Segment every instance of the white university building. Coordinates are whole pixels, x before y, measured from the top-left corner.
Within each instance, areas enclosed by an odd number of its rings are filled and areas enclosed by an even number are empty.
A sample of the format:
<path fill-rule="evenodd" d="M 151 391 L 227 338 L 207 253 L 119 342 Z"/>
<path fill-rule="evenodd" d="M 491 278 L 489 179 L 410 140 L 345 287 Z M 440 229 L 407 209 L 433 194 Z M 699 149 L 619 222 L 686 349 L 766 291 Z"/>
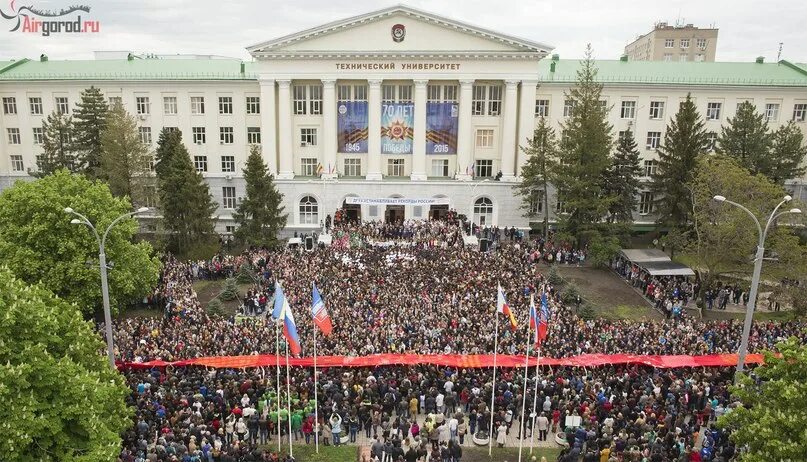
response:
<path fill-rule="evenodd" d="M 218 204 L 219 232 L 233 231 L 231 214 L 246 190 L 241 171 L 252 145 L 259 145 L 281 191 L 289 217 L 287 231 L 311 232 L 339 207 L 347 207 L 349 215 L 365 220 L 426 219 L 451 208 L 483 225 L 527 227 L 529 223 L 512 188 L 527 158 L 520 148 L 531 137 L 538 117 L 547 117 L 558 128 L 572 109 L 564 96 L 575 82 L 579 59 L 558 59 L 549 45 L 507 35 L 404 6 L 397 6 L 327 24 L 250 46 L 251 61 L 205 57 L 121 57 L 99 53 L 93 61 L 20 60 L 0 62 L 0 189 L 29 176 L 41 151 L 42 120 L 53 111 L 73 112 L 81 91 L 93 85 L 138 118 L 142 140 L 155 148 L 159 133 L 165 126 L 180 129 L 197 169 L 203 173 Z M 710 133 L 714 138 L 741 102 L 752 101 L 766 116 L 772 129 L 793 120 L 807 130 L 807 68 L 804 64 L 751 62 L 740 63 L 627 61 L 596 61 L 614 131 L 633 130 L 642 153 L 645 179 L 655 170 L 656 149 L 681 100 L 691 93 Z M 651 194 L 642 191 L 635 217 L 638 227 L 654 222 Z M 547 212 L 552 220 L 563 208 L 551 191 L 550 210 L 537 209 L 536 222 Z M 788 182 L 795 196 L 807 200 L 803 177 Z"/>

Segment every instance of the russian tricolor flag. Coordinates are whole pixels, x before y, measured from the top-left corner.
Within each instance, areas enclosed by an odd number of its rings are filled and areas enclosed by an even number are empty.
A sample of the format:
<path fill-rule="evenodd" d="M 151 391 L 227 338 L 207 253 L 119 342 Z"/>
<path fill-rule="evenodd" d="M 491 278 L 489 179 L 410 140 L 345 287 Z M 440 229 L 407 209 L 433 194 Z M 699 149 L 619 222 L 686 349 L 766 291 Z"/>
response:
<path fill-rule="evenodd" d="M 294 355 L 299 355 L 301 351 L 300 340 L 297 332 L 296 325 L 292 311 L 285 296 L 279 281 L 276 284 L 276 289 L 274 307 L 272 315 L 277 322 L 282 319 L 283 325 L 283 334 L 289 345 L 290 352 Z"/>
<path fill-rule="evenodd" d="M 322 331 L 325 336 L 329 336 L 332 330 L 332 322 L 321 296 L 315 284 L 312 281 L 312 313 L 314 322 L 316 325 Z"/>

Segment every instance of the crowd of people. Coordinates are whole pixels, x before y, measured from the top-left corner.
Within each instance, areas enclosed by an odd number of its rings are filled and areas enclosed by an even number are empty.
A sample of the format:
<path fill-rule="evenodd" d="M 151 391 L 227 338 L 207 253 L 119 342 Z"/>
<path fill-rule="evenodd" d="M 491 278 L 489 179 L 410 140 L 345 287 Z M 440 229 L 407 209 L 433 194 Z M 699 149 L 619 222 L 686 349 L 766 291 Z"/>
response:
<path fill-rule="evenodd" d="M 549 291 L 549 333 L 541 348 L 543 356 L 564 357 L 588 353 L 681 354 L 736 353 L 742 328 L 740 321 L 704 321 L 682 313 L 657 322 L 580 318 L 575 308 L 561 303 L 561 290 L 546 281 L 547 262 L 583 263 L 586 252 L 544 239 L 530 240 L 505 236 L 493 252 L 481 252 L 464 246 L 462 225 L 458 221 L 410 222 L 395 225 L 339 222 L 330 231 L 351 236 L 349 243 L 308 251 L 254 249 L 237 256 L 218 256 L 206 262 L 183 262 L 166 257 L 159 285 L 149 300 L 163 309 L 163 316 L 119 319 L 114 326 L 116 354 L 121 361 L 137 363 L 157 359 L 169 361 L 205 356 L 275 354 L 275 326 L 266 308 L 272 302 L 276 282 L 280 282 L 296 318 L 304 356 L 312 354 L 311 284 L 316 282 L 335 326 L 330 337 L 318 337 L 318 354 L 356 356 L 378 353 L 491 354 L 494 348 L 493 323 L 497 284 L 503 286 L 520 328 L 500 330 L 498 353 L 523 354 L 527 348 L 528 307 L 530 296 Z M 129 367 L 124 372 L 133 391 L 130 402 L 137 410 L 132 429 L 125 435 L 122 461 L 249 461 L 278 460 L 273 450 L 279 427 L 282 438 L 295 438 L 299 444 L 311 444 L 315 434 L 323 445 L 355 440 L 357 433 L 371 439 L 372 455 L 383 461 L 460 460 L 463 447 L 480 431 L 498 441 L 524 424 L 530 436 L 534 419 L 520 417 L 523 377 L 519 370 L 501 370 L 494 384 L 490 369 L 455 369 L 432 366 L 325 369 L 319 378 L 319 419 L 313 418 L 313 371 L 307 368 L 291 369 L 291 415 L 286 409 L 285 382 L 278 396 L 274 371 L 190 368 L 144 369 Z M 527 414 L 537 386 L 536 438 L 565 431 L 568 447 L 562 460 L 730 460 L 735 449 L 720 430 L 700 430 L 733 405 L 727 391 L 731 370 L 687 368 L 664 370 L 633 366 L 621 367 L 543 369 L 529 380 Z M 193 280 L 233 277 L 243 267 L 250 267 L 255 284 L 241 302 L 260 315 L 236 319 L 206 312 L 193 288 Z M 774 348 L 777 342 L 793 334 L 807 342 L 804 321 L 764 321 L 753 325 L 749 346 L 752 351 Z M 582 417 L 581 426 L 565 428 L 567 415 Z M 491 390 L 496 394 L 494 408 L 490 408 Z"/>

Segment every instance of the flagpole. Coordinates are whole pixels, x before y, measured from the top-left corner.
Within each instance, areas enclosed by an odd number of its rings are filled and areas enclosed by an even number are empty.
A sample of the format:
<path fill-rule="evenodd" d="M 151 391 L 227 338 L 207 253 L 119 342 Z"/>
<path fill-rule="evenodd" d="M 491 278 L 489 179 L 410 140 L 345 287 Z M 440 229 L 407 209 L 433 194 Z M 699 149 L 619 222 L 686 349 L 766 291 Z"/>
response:
<path fill-rule="evenodd" d="M 279 340 L 279 328 L 277 320 L 275 320 L 276 342 L 276 391 L 277 395 L 276 399 L 277 405 L 277 416 L 278 416 L 276 424 L 277 425 L 278 447 L 278 454 L 281 450 L 281 443 L 280 412 L 280 383 Z"/>
<path fill-rule="evenodd" d="M 286 361 L 286 374 L 287 396 L 288 418 L 287 417 L 288 425 L 289 451 L 289 455 L 293 457 L 293 450 L 291 416 L 290 384 L 290 378 L 289 351 L 289 347 L 288 342 L 284 342 L 286 343 L 285 351 Z"/>
<path fill-rule="evenodd" d="M 540 344 L 537 350 L 535 373 L 535 385 L 533 405 L 532 418 L 532 428 L 530 446 L 530 454 L 532 454 L 533 450 L 535 423 L 537 416 L 537 398 L 538 388 L 539 366 L 541 355 L 541 349 Z"/>
<path fill-rule="evenodd" d="M 519 434 L 519 449 L 518 462 L 521 462 L 522 456 L 523 441 L 525 437 L 525 420 L 527 416 L 525 415 L 527 394 L 527 385 L 529 365 L 528 364 L 531 341 L 530 336 L 530 324 L 528 321 L 527 326 L 527 342 L 525 354 L 524 381 L 522 400 L 521 416 L 519 420 L 520 425 Z M 534 302 L 530 304 L 534 307 Z M 538 326 L 536 324 L 536 331 Z M 533 434 L 534 432 L 534 426 L 533 428 Z M 536 388 L 537 390 L 537 383 Z"/>
<path fill-rule="evenodd" d="M 493 371 L 493 377 L 491 395 L 491 414 L 489 430 L 489 456 L 493 455 L 492 454 L 493 428 L 494 417 L 495 413 L 494 410 L 494 404 L 496 388 L 496 377 L 497 359 L 498 337 L 498 326 L 499 324 L 498 309 L 495 310 L 495 325 L 494 348 Z M 498 298 L 498 291 L 497 296 Z"/>
<path fill-rule="evenodd" d="M 314 427 L 318 426 L 318 413 L 317 370 L 317 326 L 315 325 L 313 330 L 314 342 L 313 352 L 314 362 L 314 390 L 315 412 L 315 423 Z M 315 447 L 316 453 L 319 453 L 318 442 L 318 432 L 315 431 L 314 434 L 315 443 Z"/>

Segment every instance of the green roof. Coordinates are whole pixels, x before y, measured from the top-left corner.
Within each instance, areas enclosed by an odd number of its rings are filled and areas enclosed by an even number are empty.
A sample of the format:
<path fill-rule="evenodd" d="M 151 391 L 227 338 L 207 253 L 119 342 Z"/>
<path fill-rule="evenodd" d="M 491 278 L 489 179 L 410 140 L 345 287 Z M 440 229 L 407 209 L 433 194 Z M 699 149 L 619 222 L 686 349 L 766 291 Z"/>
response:
<path fill-rule="evenodd" d="M 807 72 L 784 60 L 779 63 L 733 62 L 684 62 L 595 60 L 598 69 L 597 80 L 603 83 L 655 84 L 763 86 L 807 86 Z M 539 64 L 539 81 L 545 83 L 551 82 L 568 83 L 576 81 L 576 74 L 580 66 L 581 60 L 560 60 L 542 59 Z M 553 61 L 555 65 L 554 73 L 550 71 Z"/>
<path fill-rule="evenodd" d="M 254 73 L 253 63 L 245 62 L 245 71 L 242 75 L 240 67 L 243 61 L 232 59 L 138 59 L 129 60 L 58 60 L 38 61 L 30 60 L 13 67 L 0 65 L 0 80 L 256 80 L 258 75 Z"/>

